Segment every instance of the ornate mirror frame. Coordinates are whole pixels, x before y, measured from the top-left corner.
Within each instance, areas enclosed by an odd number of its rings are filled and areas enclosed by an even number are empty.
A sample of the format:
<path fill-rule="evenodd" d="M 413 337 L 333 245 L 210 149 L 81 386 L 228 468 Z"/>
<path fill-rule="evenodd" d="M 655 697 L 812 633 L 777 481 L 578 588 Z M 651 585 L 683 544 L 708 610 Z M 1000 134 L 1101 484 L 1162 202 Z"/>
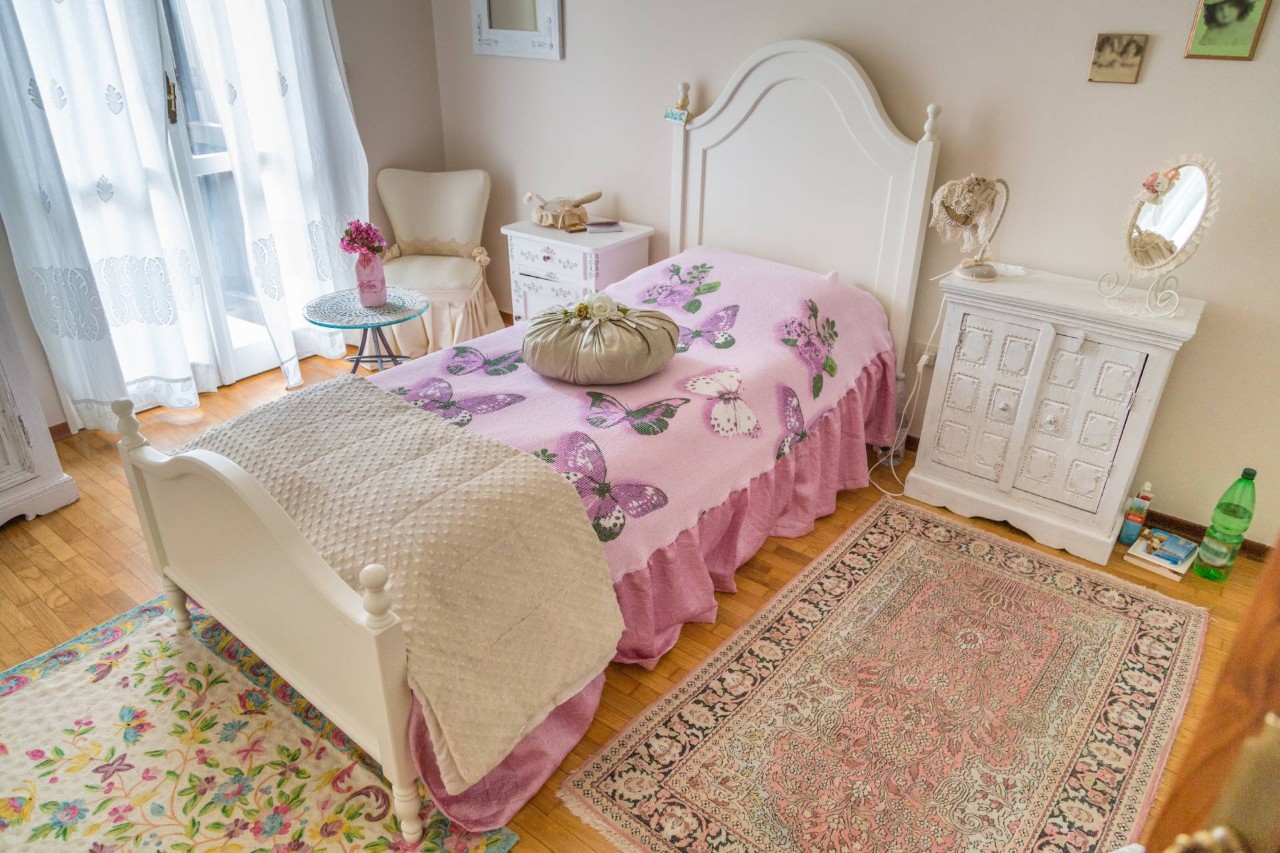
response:
<path fill-rule="evenodd" d="M 489 0 L 471 0 L 472 13 L 471 22 L 474 52 L 477 54 L 555 60 L 563 60 L 563 34 L 561 8 L 561 0 L 529 0 L 535 4 L 536 11 L 537 29 L 533 31 L 496 29 L 491 26 L 491 21 Z"/>
<path fill-rule="evenodd" d="M 1169 317 L 1176 314 L 1181 301 L 1177 292 L 1178 280 L 1171 273 L 1194 254 L 1207 227 L 1215 217 L 1220 199 L 1220 178 L 1215 161 L 1200 155 L 1187 154 L 1167 161 L 1158 172 L 1194 166 L 1202 170 L 1206 184 L 1205 208 L 1194 230 L 1185 243 L 1170 256 L 1154 264 L 1142 264 L 1132 253 L 1132 237 L 1140 213 L 1146 201 L 1141 195 L 1137 199 L 1128 218 L 1125 233 L 1125 251 L 1128 274 L 1123 279 L 1119 273 L 1108 272 L 1099 277 L 1098 290 L 1108 307 L 1121 313 L 1136 316 Z M 1141 294 L 1133 286 L 1135 279 L 1154 278 Z"/>
<path fill-rule="evenodd" d="M 1218 196 L 1220 189 L 1220 179 L 1215 161 L 1198 155 L 1186 155 L 1172 159 L 1162 166 L 1159 173 L 1193 166 L 1199 168 L 1205 176 L 1206 188 L 1206 198 L 1205 207 L 1194 230 L 1185 243 L 1172 255 L 1157 264 L 1142 264 L 1134 256 L 1132 250 L 1132 237 L 1142 210 L 1147 201 L 1140 196 L 1136 200 L 1131 213 L 1125 235 L 1127 262 L 1130 270 L 1139 275 L 1160 275 L 1173 270 L 1187 261 L 1195 252 L 1205 230 L 1215 217 L 1218 206 Z"/>

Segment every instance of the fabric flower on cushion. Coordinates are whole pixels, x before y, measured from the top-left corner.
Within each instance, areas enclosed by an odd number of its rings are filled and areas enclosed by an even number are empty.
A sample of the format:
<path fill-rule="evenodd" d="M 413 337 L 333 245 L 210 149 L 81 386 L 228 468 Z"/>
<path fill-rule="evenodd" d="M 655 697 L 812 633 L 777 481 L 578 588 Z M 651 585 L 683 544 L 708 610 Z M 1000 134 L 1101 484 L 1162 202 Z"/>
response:
<path fill-rule="evenodd" d="M 595 318 L 604 318 L 617 311 L 617 305 L 610 295 L 603 293 L 595 293 L 588 297 L 585 301 L 589 308 L 591 316 Z"/>

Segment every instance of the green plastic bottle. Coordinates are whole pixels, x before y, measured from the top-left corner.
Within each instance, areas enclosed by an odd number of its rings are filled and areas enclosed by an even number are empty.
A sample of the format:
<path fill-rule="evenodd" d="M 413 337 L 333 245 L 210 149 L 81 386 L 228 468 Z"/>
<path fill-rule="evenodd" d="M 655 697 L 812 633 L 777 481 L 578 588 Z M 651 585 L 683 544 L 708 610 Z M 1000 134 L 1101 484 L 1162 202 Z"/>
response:
<path fill-rule="evenodd" d="M 1226 580 L 1235 561 L 1254 513 L 1256 494 L 1254 482 L 1256 470 L 1245 467 L 1240 478 L 1227 489 L 1213 511 L 1211 525 L 1206 532 L 1193 565 L 1193 571 L 1198 575 L 1209 580 L 1222 581 Z"/>

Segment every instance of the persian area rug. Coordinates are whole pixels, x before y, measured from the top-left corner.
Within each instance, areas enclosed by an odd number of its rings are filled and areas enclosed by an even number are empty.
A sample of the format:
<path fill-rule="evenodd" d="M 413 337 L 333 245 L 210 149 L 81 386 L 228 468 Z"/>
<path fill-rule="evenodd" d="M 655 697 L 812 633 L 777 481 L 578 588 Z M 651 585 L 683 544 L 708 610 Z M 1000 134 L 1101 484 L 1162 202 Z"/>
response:
<path fill-rule="evenodd" d="M 110 852 L 132 851 L 309 853 L 313 851 L 430 851 L 506 853 L 518 838 L 506 828 L 479 836 L 452 830 L 449 820 L 428 805 L 423 841 L 407 845 L 391 808 L 390 789 L 376 765 L 262 661 L 206 613 L 193 607 L 194 636 L 178 631 L 158 598 L 0 676 L 0 849 Z"/>
<path fill-rule="evenodd" d="M 650 851 L 1113 851 L 1135 835 L 1149 806 L 1195 676 L 1208 613 L 897 501 L 883 500 L 708 661 L 565 781 L 560 793 L 573 811 L 624 849 Z"/>

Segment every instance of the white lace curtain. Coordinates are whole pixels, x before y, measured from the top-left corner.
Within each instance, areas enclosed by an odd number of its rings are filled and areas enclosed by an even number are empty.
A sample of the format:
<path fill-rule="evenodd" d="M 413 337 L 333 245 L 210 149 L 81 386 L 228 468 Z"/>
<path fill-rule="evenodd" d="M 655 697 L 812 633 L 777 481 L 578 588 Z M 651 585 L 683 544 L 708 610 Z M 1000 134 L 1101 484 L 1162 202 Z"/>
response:
<path fill-rule="evenodd" d="M 71 427 L 114 428 L 109 401 L 126 393 L 140 405 L 197 406 L 197 392 L 216 388 L 217 377 L 190 237 L 170 169 L 165 131 L 159 20 L 154 2 L 19 3 L 3 0 L 0 4 L 0 85 L 4 88 L 0 128 L 3 176 L 0 203 L 24 294 L 50 361 Z"/>
<path fill-rule="evenodd" d="M 162 20 L 155 0 L 83 0 L 73 3 L 0 1 L 0 206 L 26 301 L 51 364 L 70 426 L 113 429 L 110 400 L 127 394 L 140 406 L 198 406 L 198 394 L 220 384 L 202 281 L 169 155 L 165 109 Z M 217 105 L 228 137 L 257 294 L 288 385 L 301 382 L 297 357 L 317 353 L 334 356 L 343 352 L 339 335 L 310 329 L 300 315 L 305 302 L 322 292 L 354 285 L 353 265 L 335 248 L 342 222 L 367 216 L 367 166 L 345 90 L 327 5 L 276 0 L 220 0 L 177 4 L 202 20 L 200 54 L 212 79 L 221 79 L 226 95 Z"/>
<path fill-rule="evenodd" d="M 290 387 L 301 382 L 297 357 L 319 353 L 334 358 L 346 351 L 340 334 L 307 325 L 300 311 L 307 301 L 330 290 L 354 287 L 354 258 L 339 251 L 336 242 L 348 220 L 368 218 L 368 167 L 349 102 L 330 18 L 318 12 L 323 4 L 229 0 L 188 0 L 183 6 L 191 18 L 199 60 L 213 86 L 217 111 L 231 157 L 257 294 Z"/>

